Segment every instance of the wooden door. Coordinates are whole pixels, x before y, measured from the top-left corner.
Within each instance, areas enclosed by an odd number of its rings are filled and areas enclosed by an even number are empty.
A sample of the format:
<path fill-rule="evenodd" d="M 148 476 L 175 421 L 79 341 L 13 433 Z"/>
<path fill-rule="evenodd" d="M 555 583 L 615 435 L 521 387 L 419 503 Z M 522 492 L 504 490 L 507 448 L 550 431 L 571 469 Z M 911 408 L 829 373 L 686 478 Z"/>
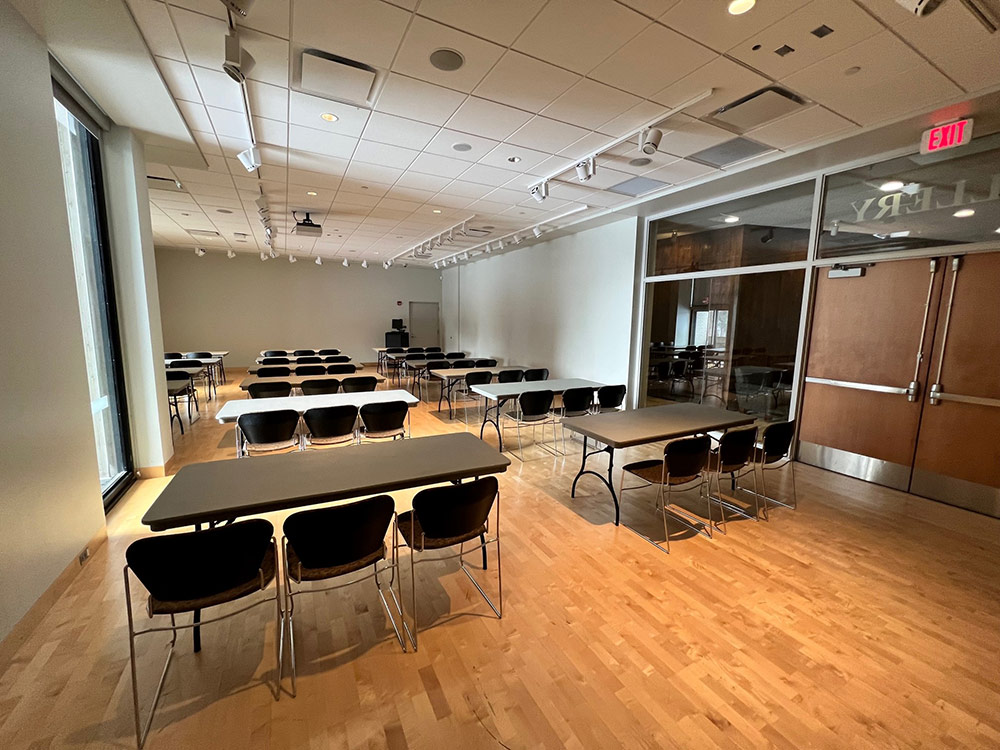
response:
<path fill-rule="evenodd" d="M 921 413 L 922 393 L 926 388 L 930 349 L 935 326 L 943 272 L 941 260 L 916 259 L 880 263 L 860 269 L 860 275 L 846 276 L 838 269 L 818 269 L 799 430 L 799 460 L 902 490 L 908 490 Z"/>
<path fill-rule="evenodd" d="M 923 394 L 923 406 L 910 492 L 1000 517 L 1000 297 L 1000 253 L 970 255 L 949 259 L 945 263 L 943 292 L 930 362 L 930 386 Z"/>

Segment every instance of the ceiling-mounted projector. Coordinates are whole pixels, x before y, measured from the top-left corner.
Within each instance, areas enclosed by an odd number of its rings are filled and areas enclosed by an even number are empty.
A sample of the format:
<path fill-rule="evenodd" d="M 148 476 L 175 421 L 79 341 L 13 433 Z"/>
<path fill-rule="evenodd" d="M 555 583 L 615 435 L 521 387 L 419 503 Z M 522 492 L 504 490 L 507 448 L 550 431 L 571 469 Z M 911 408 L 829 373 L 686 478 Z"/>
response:
<path fill-rule="evenodd" d="M 316 238 L 322 236 L 322 226 L 313 222 L 310 217 L 310 213 L 306 211 L 306 216 L 304 220 L 298 220 L 296 214 L 293 210 L 293 216 L 296 220 L 296 225 L 290 232 L 296 235 Z"/>

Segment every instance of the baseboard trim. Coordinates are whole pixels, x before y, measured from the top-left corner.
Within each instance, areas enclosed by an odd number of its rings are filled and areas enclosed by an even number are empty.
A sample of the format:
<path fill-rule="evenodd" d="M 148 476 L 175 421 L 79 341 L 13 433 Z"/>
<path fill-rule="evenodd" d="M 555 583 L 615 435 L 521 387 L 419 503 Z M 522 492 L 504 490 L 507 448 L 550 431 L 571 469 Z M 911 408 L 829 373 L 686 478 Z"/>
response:
<path fill-rule="evenodd" d="M 157 465 L 159 466 L 139 467 L 137 470 L 138 477 L 142 479 L 157 478 L 166 476 L 165 465 Z"/>
<path fill-rule="evenodd" d="M 10 662 L 35 630 L 41 621 L 49 612 L 55 603 L 73 581 L 79 572 L 94 556 L 99 549 L 107 540 L 107 527 L 103 526 L 86 545 L 90 555 L 82 563 L 77 559 L 72 560 L 41 595 L 26 613 L 0 642 L 0 664 L 4 665 Z"/>

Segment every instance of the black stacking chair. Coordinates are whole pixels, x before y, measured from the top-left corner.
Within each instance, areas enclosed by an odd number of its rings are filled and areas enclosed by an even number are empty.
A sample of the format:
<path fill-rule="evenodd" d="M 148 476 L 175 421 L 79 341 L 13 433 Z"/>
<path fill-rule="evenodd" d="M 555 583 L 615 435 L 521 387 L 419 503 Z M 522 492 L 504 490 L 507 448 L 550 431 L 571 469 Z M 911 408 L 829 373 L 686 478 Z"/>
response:
<path fill-rule="evenodd" d="M 318 364 L 323 362 L 323 358 L 318 356 L 313 355 L 301 356 L 296 355 L 296 364 Z"/>
<path fill-rule="evenodd" d="M 497 378 L 497 383 L 505 383 L 522 382 L 524 379 L 524 370 L 503 370 L 498 373 Z"/>
<path fill-rule="evenodd" d="M 405 349 L 407 354 L 416 353 L 423 353 L 424 349 L 421 347 L 409 347 Z"/>
<path fill-rule="evenodd" d="M 425 562 L 439 562 L 457 557 L 461 567 L 498 618 L 502 618 L 502 579 L 499 530 L 500 510 L 498 483 L 496 477 L 489 476 L 470 482 L 429 488 L 421 491 L 413 498 L 413 510 L 397 515 L 397 527 L 405 543 L 410 547 L 411 601 L 412 630 L 410 636 L 413 647 L 417 651 L 418 624 L 415 565 Z M 489 545 L 495 545 L 498 582 L 498 594 L 497 605 L 492 601 L 472 575 L 465 561 L 465 554 L 482 549 L 484 571 L 487 566 L 487 550 Z M 445 549 L 459 545 L 458 553 L 443 557 L 423 558 L 426 551 Z M 489 527 L 489 515 L 495 505 L 496 510 L 492 536 Z M 469 550 L 464 549 L 465 542 L 475 541 L 478 536 L 479 543 Z"/>
<path fill-rule="evenodd" d="M 759 495 L 757 491 L 757 480 L 756 471 L 753 461 L 757 433 L 756 426 L 744 429 L 730 430 L 721 435 L 718 447 L 712 450 L 708 458 L 709 482 L 709 495 L 719 506 L 722 514 L 723 528 L 726 524 L 726 509 L 750 520 L 758 521 L 760 517 Z M 729 474 L 732 496 L 735 500 L 740 489 L 738 480 L 747 473 L 752 474 L 754 483 L 754 514 L 750 513 L 744 508 L 722 497 L 721 480 L 722 474 Z M 711 484 L 713 477 L 716 482 L 716 493 L 713 497 Z"/>
<path fill-rule="evenodd" d="M 464 352 L 458 351 L 451 352 L 447 352 L 445 355 L 446 358 L 450 360 L 453 359 L 462 359 L 466 356 Z"/>
<path fill-rule="evenodd" d="M 325 349 L 320 349 L 317 353 L 322 356 L 333 355 L 341 355 L 341 350 L 334 348 L 329 348 Z"/>
<path fill-rule="evenodd" d="M 354 374 L 357 370 L 356 365 L 348 363 L 339 363 L 337 364 L 331 364 L 326 366 L 326 370 L 327 374 Z"/>
<path fill-rule="evenodd" d="M 452 367 L 456 369 L 473 368 L 476 364 L 475 360 L 471 359 L 459 359 L 452 362 Z"/>
<path fill-rule="evenodd" d="M 180 352 L 164 352 L 164 360 L 176 359 L 180 359 L 184 358 L 184 354 Z"/>
<path fill-rule="evenodd" d="M 303 433 L 302 447 L 337 445 L 356 442 L 358 410 L 354 405 L 347 405 L 314 408 L 306 411 L 302 416 L 307 430 Z"/>
<path fill-rule="evenodd" d="M 759 471 L 761 480 L 760 492 L 764 502 L 764 518 L 768 521 L 768 502 L 793 509 L 797 509 L 797 495 L 794 464 L 790 456 L 791 445 L 795 432 L 796 422 L 792 421 L 773 423 L 764 427 L 760 444 L 754 449 L 754 467 Z M 781 469 L 788 465 L 791 474 L 792 492 L 792 502 L 786 502 L 767 495 L 765 480 L 765 471 Z"/>
<path fill-rule="evenodd" d="M 439 346 L 435 346 L 431 347 L 426 347 L 425 352 L 429 354 L 432 353 L 441 353 L 443 349 Z"/>
<path fill-rule="evenodd" d="M 297 349 L 292 352 L 293 356 L 297 357 L 315 355 L 317 350 L 311 349 Z"/>
<path fill-rule="evenodd" d="M 212 359 L 213 357 L 212 352 L 202 351 L 192 352 L 186 354 L 185 357 L 189 359 Z"/>
<path fill-rule="evenodd" d="M 288 355 L 288 352 L 285 350 L 264 350 L 263 356 L 267 357 L 276 356 L 283 357 Z"/>
<path fill-rule="evenodd" d="M 450 363 L 439 350 L 438 352 L 428 352 L 425 354 L 427 362 L 426 367 L 420 372 L 418 384 L 420 391 L 420 397 L 423 398 L 423 393 L 425 384 L 429 383 L 432 378 L 431 374 L 431 370 L 446 369 L 452 365 Z"/>
<path fill-rule="evenodd" d="M 257 377 L 289 377 L 291 374 L 291 368 L 284 366 L 261 366 L 256 373 Z"/>
<path fill-rule="evenodd" d="M 197 380 L 201 381 L 204 385 L 206 389 L 207 397 L 211 398 L 212 379 L 206 367 L 205 370 L 199 375 L 192 376 L 192 381 Z M 200 365 L 186 361 L 187 357 L 168 362 L 166 365 L 167 370 L 174 369 L 178 369 L 195 367 L 199 367 Z"/>
<path fill-rule="evenodd" d="M 607 385 L 599 388 L 597 392 L 598 412 L 618 411 L 622 407 L 626 393 L 626 385 Z"/>
<path fill-rule="evenodd" d="M 677 359 L 672 361 L 662 362 L 657 365 L 657 380 L 662 383 L 666 383 L 668 387 L 668 395 L 673 395 L 675 391 L 675 385 L 679 383 L 691 384 L 688 374 L 688 367 L 689 363 L 687 359 Z"/>
<path fill-rule="evenodd" d="M 406 438 L 406 425 L 409 409 L 405 401 L 390 401 L 365 404 L 361 406 L 359 412 L 362 425 L 359 434 L 359 440 L 384 439 Z"/>
<path fill-rule="evenodd" d="M 393 526 L 391 556 L 387 561 L 385 538 L 394 515 L 394 501 L 390 495 L 381 495 L 352 503 L 294 513 L 284 521 L 282 543 L 285 599 L 288 616 L 288 634 L 291 663 L 291 695 L 295 697 L 297 672 L 294 642 L 294 598 L 305 594 L 335 590 L 374 578 L 376 588 L 402 650 L 406 651 L 405 641 L 385 598 L 380 575 L 388 571 L 390 576 L 387 586 L 401 621 L 405 623 L 399 599 L 401 595 L 398 568 L 398 532 Z M 343 583 L 322 588 L 302 588 L 300 584 L 332 580 L 370 567 L 370 574 Z"/>
<path fill-rule="evenodd" d="M 383 374 L 389 375 L 399 368 L 399 362 L 393 358 L 386 356 L 390 354 L 400 354 L 405 353 L 405 349 L 401 347 L 387 347 L 384 352 L 384 356 L 380 359 L 384 369 Z"/>
<path fill-rule="evenodd" d="M 524 371 L 524 381 L 529 382 L 546 381 L 549 377 L 549 370 L 546 368 L 532 368 Z"/>
<path fill-rule="evenodd" d="M 482 407 L 483 399 L 477 394 L 472 391 L 472 387 L 476 386 L 489 384 L 492 380 L 492 373 L 486 371 L 481 372 L 470 372 L 465 375 L 465 394 L 467 398 L 473 400 L 477 405 L 477 412 L 481 420 L 482 417 Z M 468 424 L 466 412 L 464 421 Z"/>
<path fill-rule="evenodd" d="M 425 361 L 425 354 L 422 352 L 414 352 L 405 354 L 405 362 L 416 361 Z M 407 376 L 410 372 L 409 368 L 404 367 L 400 367 L 397 376 L 397 382 L 399 382 L 402 378 Z M 413 384 L 412 381 L 413 377 L 411 374 L 411 388 Z"/>
<path fill-rule="evenodd" d="M 657 507 L 661 510 L 665 537 L 663 545 L 642 534 L 649 541 L 669 553 L 669 532 L 667 526 L 667 513 L 692 530 L 707 537 L 712 538 L 712 499 L 708 497 L 708 521 L 703 520 L 672 504 L 672 492 L 698 488 L 701 499 L 705 483 L 705 473 L 711 442 L 708 435 L 670 440 L 664 448 L 663 459 L 651 459 L 623 465 L 619 491 L 619 498 L 626 491 L 657 485 Z M 626 488 L 624 484 L 625 474 L 630 474 L 644 480 L 644 484 Z"/>
<path fill-rule="evenodd" d="M 323 362 L 330 364 L 341 363 L 347 363 L 351 360 L 350 356 L 337 354 L 323 357 Z"/>
<path fill-rule="evenodd" d="M 284 627 L 280 593 L 276 582 L 273 596 L 264 595 L 251 604 L 233 612 L 183 625 L 176 622 L 176 615 L 212 608 L 266 591 L 272 580 L 276 581 L 277 555 L 273 526 L 265 519 L 253 519 L 201 531 L 145 537 L 130 544 L 125 553 L 126 563 L 123 569 L 131 670 L 134 717 L 137 746 L 142 748 L 148 735 L 155 711 L 176 646 L 178 629 L 196 628 L 222 620 L 262 604 L 275 603 L 276 687 L 272 694 L 275 700 L 279 699 L 284 642 Z M 140 717 L 135 640 L 139 635 L 170 632 L 171 637 L 165 665 L 151 702 L 152 706 L 145 723 Z M 130 571 L 148 593 L 143 609 L 149 618 L 168 616 L 170 623 L 137 630 L 132 605 Z M 200 630 L 195 630 L 195 651 L 200 648 Z"/>
<path fill-rule="evenodd" d="M 556 422 L 551 411 L 555 393 L 550 390 L 524 392 L 519 396 L 516 410 L 506 412 L 502 415 L 507 420 L 512 421 L 517 430 L 518 442 L 518 458 L 523 462 L 523 451 L 521 439 L 521 426 L 528 426 L 532 427 L 532 438 L 535 442 L 535 427 L 542 426 L 542 443 L 536 443 L 540 448 L 555 456 L 555 452 L 544 447 L 544 425 L 551 425 L 553 430 L 553 444 L 555 440 L 555 426 Z"/>
<path fill-rule="evenodd" d="M 562 435 L 563 454 L 566 450 L 565 431 L 561 424 L 561 419 L 571 417 L 585 416 L 591 412 L 594 402 L 594 392 L 592 388 L 586 387 L 568 389 L 561 394 L 561 406 L 554 409 L 555 413 L 560 419 L 560 431 Z"/>
<path fill-rule="evenodd" d="M 294 367 L 294 372 L 297 376 L 320 375 L 327 374 L 327 367 L 322 364 L 310 364 L 308 365 L 302 365 Z"/>
<path fill-rule="evenodd" d="M 190 376 L 185 373 L 172 371 L 168 369 L 166 373 L 168 400 L 170 407 L 170 420 L 177 419 L 182 436 L 185 432 L 179 410 L 179 402 L 182 398 L 186 401 L 189 425 L 191 421 L 191 406 L 193 401 L 197 412 L 197 393 Z"/>
<path fill-rule="evenodd" d="M 355 377 L 346 377 L 341 382 L 342 391 L 347 393 L 372 392 L 376 390 L 378 382 L 374 376 L 357 376 Z"/>
<path fill-rule="evenodd" d="M 260 360 L 262 365 L 289 365 L 291 360 L 287 357 L 264 357 Z"/>
<path fill-rule="evenodd" d="M 299 420 L 299 414 L 293 410 L 277 410 L 279 411 L 257 412 L 243 414 L 236 420 L 240 447 L 237 458 L 257 453 L 273 453 L 279 451 L 299 449 L 299 440 L 296 432 Z"/>
<path fill-rule="evenodd" d="M 303 381 L 300 387 L 303 395 L 310 395 L 333 394 L 340 392 L 340 385 L 339 381 L 333 379 L 311 380 Z"/>
<path fill-rule="evenodd" d="M 247 388 L 251 399 L 264 398 L 275 398 L 286 397 L 290 395 L 291 387 L 290 383 L 282 381 L 263 383 L 259 382 L 250 384 L 251 385 Z"/>
<path fill-rule="evenodd" d="M 486 359 L 477 359 L 475 366 L 480 367 L 492 368 L 497 366 L 497 359 L 484 358 Z"/>

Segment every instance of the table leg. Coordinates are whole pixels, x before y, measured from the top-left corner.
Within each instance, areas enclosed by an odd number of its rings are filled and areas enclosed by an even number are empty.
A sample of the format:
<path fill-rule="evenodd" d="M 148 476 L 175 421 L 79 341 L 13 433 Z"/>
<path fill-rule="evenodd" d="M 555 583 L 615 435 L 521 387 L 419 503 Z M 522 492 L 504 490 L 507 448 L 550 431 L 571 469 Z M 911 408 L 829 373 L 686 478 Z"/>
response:
<path fill-rule="evenodd" d="M 192 630 L 193 634 L 193 649 L 195 653 L 200 652 L 201 648 L 200 626 L 201 616 L 200 608 L 193 611 L 193 620 L 194 626 Z M 195 530 L 200 532 L 201 528 L 201 523 L 195 525 Z"/>
<path fill-rule="evenodd" d="M 615 491 L 612 477 L 613 469 L 614 450 L 610 445 L 587 453 L 588 436 L 583 435 L 584 442 L 581 466 L 572 484 L 571 497 L 575 497 L 576 486 L 580 478 L 586 474 L 594 475 L 606 485 L 612 497 L 615 508 L 615 526 L 620 525 L 620 507 L 619 500 Z M 607 452 L 609 459 L 607 478 L 593 470 L 586 469 L 587 461 L 590 456 Z"/>
<path fill-rule="evenodd" d="M 495 426 L 497 433 L 500 453 L 504 451 L 503 446 L 502 434 L 499 423 L 502 405 L 506 403 L 506 399 L 498 399 L 495 407 L 491 407 L 487 404 L 483 417 L 483 421 L 480 432 L 480 439 L 482 439 L 486 424 L 491 422 Z M 489 413 L 491 409 L 495 409 L 496 412 L 494 420 L 489 419 Z"/>

